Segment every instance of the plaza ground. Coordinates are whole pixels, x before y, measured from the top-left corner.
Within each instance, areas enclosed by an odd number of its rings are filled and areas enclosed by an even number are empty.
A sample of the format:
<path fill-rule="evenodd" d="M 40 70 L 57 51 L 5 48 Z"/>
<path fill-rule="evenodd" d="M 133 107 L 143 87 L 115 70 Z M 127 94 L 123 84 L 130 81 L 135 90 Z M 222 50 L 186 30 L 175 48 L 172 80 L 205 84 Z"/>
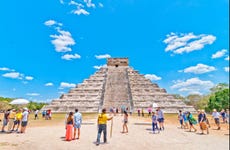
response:
<path fill-rule="evenodd" d="M 213 119 L 209 121 L 212 122 L 209 135 L 201 135 L 198 125 L 195 127 L 199 130 L 196 132 L 189 132 L 186 130 L 178 128 L 179 126 L 176 114 L 172 115 L 173 114 L 166 115 L 165 126 L 165 130 L 157 134 L 153 134 L 151 130 L 151 121 L 150 117 L 137 117 L 136 114 L 130 116 L 128 125 L 129 129 L 129 133 L 121 134 L 123 117 L 120 115 L 116 115 L 113 120 L 112 137 L 110 138 L 111 121 L 109 121 L 107 126 L 108 136 L 108 144 L 101 144 L 97 147 L 95 144 L 97 133 L 97 126 L 96 122 L 97 118 L 97 114 L 84 114 L 83 119 L 83 124 L 81 130 L 81 135 L 79 140 L 65 141 L 65 135 L 64 114 L 54 114 L 52 120 L 45 120 L 40 117 L 38 121 L 33 119 L 33 114 L 31 114 L 29 123 L 25 134 L 10 133 L 0 133 L 0 150 L 17 150 L 21 149 L 28 150 L 32 149 L 35 150 L 48 150 L 52 149 L 59 150 L 72 150 L 76 149 L 85 150 L 98 150 L 96 149 L 105 150 L 115 150 L 119 149 L 124 150 L 146 150 L 157 149 L 170 150 L 174 149 L 181 150 L 187 149 L 192 150 L 198 149 L 203 150 L 214 150 L 218 149 L 225 150 L 229 150 L 229 130 L 226 124 L 221 124 L 222 126 L 221 130 L 216 130 Z"/>

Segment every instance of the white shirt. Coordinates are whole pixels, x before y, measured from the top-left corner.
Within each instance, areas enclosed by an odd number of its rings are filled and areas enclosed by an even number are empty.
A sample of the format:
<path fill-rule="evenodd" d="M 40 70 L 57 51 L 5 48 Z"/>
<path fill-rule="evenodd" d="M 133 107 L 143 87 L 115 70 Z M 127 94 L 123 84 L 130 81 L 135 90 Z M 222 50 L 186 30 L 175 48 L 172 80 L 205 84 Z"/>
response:
<path fill-rule="evenodd" d="M 22 121 L 28 121 L 28 113 L 29 115 L 28 111 L 24 111 L 22 114 Z"/>

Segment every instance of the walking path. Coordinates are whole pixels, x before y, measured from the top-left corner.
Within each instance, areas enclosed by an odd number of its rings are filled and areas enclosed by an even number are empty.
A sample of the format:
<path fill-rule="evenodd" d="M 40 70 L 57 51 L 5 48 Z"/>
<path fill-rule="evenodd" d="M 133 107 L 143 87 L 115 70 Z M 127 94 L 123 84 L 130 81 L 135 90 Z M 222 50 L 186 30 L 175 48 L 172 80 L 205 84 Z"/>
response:
<path fill-rule="evenodd" d="M 151 129 L 151 122 L 145 118 L 129 117 L 129 121 L 128 125 L 129 129 L 129 133 L 122 134 L 122 116 L 115 116 L 113 122 L 113 127 L 112 138 L 110 138 L 110 120 L 107 126 L 108 140 L 108 144 L 101 144 L 97 147 L 95 144 L 97 132 L 96 118 L 94 119 L 83 120 L 83 124 L 81 130 L 81 134 L 80 139 L 68 142 L 64 138 L 65 134 L 65 130 L 64 123 L 62 122 L 50 126 L 36 127 L 32 127 L 28 126 L 28 128 L 25 134 L 19 134 L 15 133 L 7 134 L 0 134 L 0 150 L 17 150 L 21 149 L 26 150 L 49 150 L 53 149 L 58 150 L 74 150 L 78 149 L 83 150 L 119 150 L 117 149 L 126 150 L 148 150 L 157 149 L 170 150 L 174 149 L 181 150 L 187 149 L 192 150 L 217 150 L 215 149 L 228 150 L 229 148 L 229 135 L 225 135 L 228 133 L 228 129 L 222 129 L 221 131 L 217 131 L 213 129 L 210 129 L 210 135 L 201 135 L 197 133 L 191 132 L 186 132 L 185 130 L 177 128 L 178 124 L 167 122 L 166 119 L 165 131 L 163 131 L 158 134 L 152 134 Z"/>

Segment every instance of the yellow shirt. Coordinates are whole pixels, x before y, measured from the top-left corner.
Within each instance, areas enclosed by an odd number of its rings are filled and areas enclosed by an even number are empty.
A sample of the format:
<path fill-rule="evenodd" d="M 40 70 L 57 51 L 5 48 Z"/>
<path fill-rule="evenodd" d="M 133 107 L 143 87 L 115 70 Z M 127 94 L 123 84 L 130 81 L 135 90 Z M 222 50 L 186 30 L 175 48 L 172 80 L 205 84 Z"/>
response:
<path fill-rule="evenodd" d="M 105 113 L 102 113 L 98 115 L 98 124 L 106 124 L 107 122 L 108 117 L 107 116 Z"/>
<path fill-rule="evenodd" d="M 17 120 L 21 120 L 22 116 L 22 112 L 20 112 L 16 114 L 16 118 Z"/>

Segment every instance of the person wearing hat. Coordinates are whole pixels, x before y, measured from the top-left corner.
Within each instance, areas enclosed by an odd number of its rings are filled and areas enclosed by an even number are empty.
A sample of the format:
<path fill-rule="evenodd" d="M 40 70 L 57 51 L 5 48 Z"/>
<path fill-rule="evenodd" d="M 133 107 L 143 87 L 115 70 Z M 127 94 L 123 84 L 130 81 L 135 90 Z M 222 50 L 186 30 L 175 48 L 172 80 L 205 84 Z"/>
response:
<path fill-rule="evenodd" d="M 220 119 L 219 121 L 220 116 L 219 111 L 218 113 L 216 109 L 213 109 L 212 117 L 214 118 L 215 122 L 215 123 L 217 126 L 218 127 L 217 130 L 220 130 Z"/>
<path fill-rule="evenodd" d="M 101 132 L 103 131 L 104 139 L 104 143 L 107 143 L 107 120 L 110 120 L 114 117 L 108 117 L 106 113 L 106 109 L 104 109 L 106 108 L 102 109 L 102 113 L 98 115 L 98 119 L 97 121 L 98 127 L 98 131 L 96 145 L 98 146 L 100 143 Z"/>
<path fill-rule="evenodd" d="M 22 120 L 21 125 L 21 131 L 18 133 L 25 133 L 26 127 L 28 123 L 28 119 L 29 113 L 27 108 L 23 108 L 22 118 L 21 122 Z"/>

